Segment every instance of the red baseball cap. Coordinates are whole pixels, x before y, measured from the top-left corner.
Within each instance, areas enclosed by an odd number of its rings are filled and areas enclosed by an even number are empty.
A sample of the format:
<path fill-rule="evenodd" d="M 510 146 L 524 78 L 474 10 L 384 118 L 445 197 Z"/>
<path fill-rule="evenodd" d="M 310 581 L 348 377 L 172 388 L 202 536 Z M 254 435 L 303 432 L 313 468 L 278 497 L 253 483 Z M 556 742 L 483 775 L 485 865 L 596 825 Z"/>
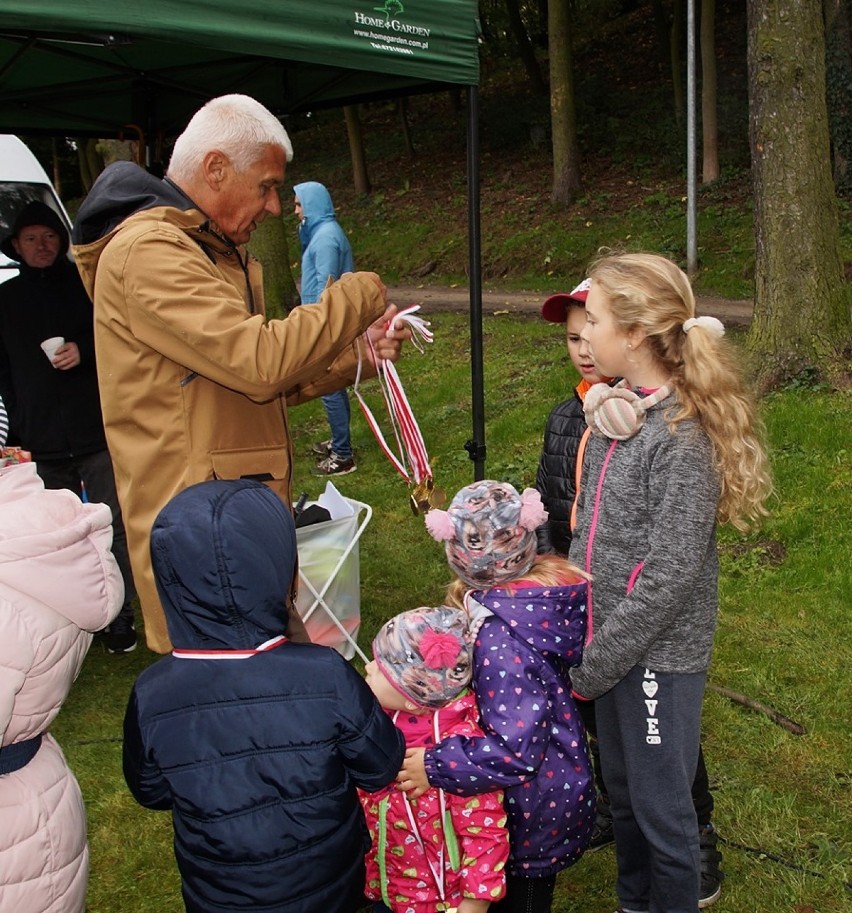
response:
<path fill-rule="evenodd" d="M 566 322 L 568 309 L 573 303 L 584 305 L 588 296 L 591 280 L 586 278 L 569 293 L 557 293 L 550 296 L 542 303 L 541 316 L 549 322 L 560 323 Z"/>

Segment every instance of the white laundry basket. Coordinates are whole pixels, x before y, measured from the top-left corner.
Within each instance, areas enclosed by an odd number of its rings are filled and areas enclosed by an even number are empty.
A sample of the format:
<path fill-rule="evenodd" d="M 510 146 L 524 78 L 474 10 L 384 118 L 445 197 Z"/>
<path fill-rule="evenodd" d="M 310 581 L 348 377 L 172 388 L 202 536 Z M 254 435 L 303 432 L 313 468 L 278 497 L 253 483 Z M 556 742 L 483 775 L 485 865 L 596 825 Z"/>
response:
<path fill-rule="evenodd" d="M 334 647 L 347 659 L 352 659 L 356 653 L 366 662 L 367 658 L 356 643 L 360 624 L 360 577 L 359 540 L 372 515 L 372 508 L 365 503 L 344 497 L 353 510 L 352 516 L 309 525 L 297 529 L 296 534 L 299 563 L 299 587 L 297 607 L 312 642 Z"/>

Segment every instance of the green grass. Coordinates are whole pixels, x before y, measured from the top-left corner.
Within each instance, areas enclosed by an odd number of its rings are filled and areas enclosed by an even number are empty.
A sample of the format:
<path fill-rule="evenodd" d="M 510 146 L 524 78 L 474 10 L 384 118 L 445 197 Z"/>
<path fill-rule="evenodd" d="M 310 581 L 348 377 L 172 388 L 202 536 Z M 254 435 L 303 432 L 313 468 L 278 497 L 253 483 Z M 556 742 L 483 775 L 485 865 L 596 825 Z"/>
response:
<path fill-rule="evenodd" d="M 852 682 L 848 613 L 852 543 L 852 399 L 847 395 L 798 386 L 772 395 L 763 403 L 777 488 L 772 514 L 760 532 L 746 538 L 722 530 L 722 609 L 710 681 L 768 704 L 806 727 L 806 735 L 797 737 L 760 714 L 708 691 L 704 715 L 704 745 L 716 803 L 715 824 L 729 845 L 723 847 L 726 876 L 718 912 L 769 911 L 840 913 L 849 909 L 852 853 L 852 757 L 849 704 Z M 121 719 L 135 674 L 157 658 L 142 647 L 128 656 L 109 656 L 100 642 L 94 646 L 53 729 L 79 779 L 87 805 L 91 851 L 89 913 L 159 913 L 182 910 L 169 815 L 137 808 L 126 789 L 121 774 Z M 363 618 L 360 644 L 366 648 L 381 622 L 399 611 L 440 600 L 449 575 L 441 550 L 409 510 L 406 487 L 382 455 L 360 415 L 352 415 L 359 471 L 336 481 L 342 493 L 372 505 L 375 514 L 360 543 Z M 566 366 L 561 330 L 525 316 L 491 315 L 485 317 L 485 369 L 488 455 L 485 474 L 528 486 L 534 479 L 544 421 L 551 405 L 567 394 L 575 380 Z M 432 319 L 436 342 L 422 356 L 411 350 L 398 366 L 431 453 L 436 480 L 450 495 L 474 475 L 463 443 L 471 436 L 468 326 L 463 315 L 437 314 Z M 610 913 L 615 905 L 612 849 L 589 855 L 559 877 L 555 913 Z M 327 426 L 318 401 L 291 410 L 297 459 L 294 491 L 317 495 L 325 482 L 311 476 L 310 442 L 326 437 Z M 377 418 L 384 419 L 374 383 L 364 389 Z"/>

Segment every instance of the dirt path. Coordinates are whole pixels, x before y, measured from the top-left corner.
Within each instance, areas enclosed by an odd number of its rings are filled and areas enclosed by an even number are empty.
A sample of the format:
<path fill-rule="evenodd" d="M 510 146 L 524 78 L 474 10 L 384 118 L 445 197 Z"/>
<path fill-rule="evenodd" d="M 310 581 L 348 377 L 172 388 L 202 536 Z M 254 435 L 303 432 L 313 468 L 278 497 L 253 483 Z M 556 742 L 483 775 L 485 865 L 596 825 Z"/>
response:
<path fill-rule="evenodd" d="M 455 287 L 417 286 L 395 286 L 389 288 L 389 299 L 401 307 L 420 303 L 424 312 L 465 311 L 469 308 L 469 289 L 465 287 Z M 482 297 L 483 313 L 504 312 L 538 314 L 545 294 L 530 292 L 514 292 L 483 290 Z M 699 296 L 697 300 L 697 310 L 700 315 L 715 316 L 730 326 L 747 326 L 751 321 L 753 302 L 746 300 L 733 300 Z"/>

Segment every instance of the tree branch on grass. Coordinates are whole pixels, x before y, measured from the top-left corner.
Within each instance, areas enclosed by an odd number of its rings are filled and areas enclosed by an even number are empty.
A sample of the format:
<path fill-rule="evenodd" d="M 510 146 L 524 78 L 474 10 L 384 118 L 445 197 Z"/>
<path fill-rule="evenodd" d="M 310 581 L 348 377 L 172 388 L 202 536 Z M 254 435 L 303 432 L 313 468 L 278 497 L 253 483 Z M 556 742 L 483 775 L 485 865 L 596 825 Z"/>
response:
<path fill-rule="evenodd" d="M 766 715 L 775 723 L 796 735 L 806 735 L 806 727 L 792 720 L 773 708 L 757 700 L 740 693 L 716 684 L 708 681 L 707 688 L 727 698 L 733 702 Z"/>

